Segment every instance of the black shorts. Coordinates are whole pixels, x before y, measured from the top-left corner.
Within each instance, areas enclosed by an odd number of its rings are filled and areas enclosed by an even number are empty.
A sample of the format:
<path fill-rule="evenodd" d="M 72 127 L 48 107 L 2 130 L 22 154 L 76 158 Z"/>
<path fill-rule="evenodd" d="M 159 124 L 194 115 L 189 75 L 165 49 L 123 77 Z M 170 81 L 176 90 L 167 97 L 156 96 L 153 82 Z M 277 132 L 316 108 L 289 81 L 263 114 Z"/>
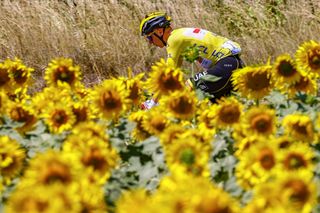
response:
<path fill-rule="evenodd" d="M 211 100 L 215 104 L 216 100 L 223 96 L 227 96 L 230 95 L 232 90 L 233 90 L 233 86 L 231 80 L 231 76 L 233 71 L 239 68 L 243 68 L 244 67 L 244 63 L 243 62 L 238 55 L 234 55 L 236 56 L 229 56 L 222 59 L 217 62 L 214 66 L 214 67 L 208 69 L 207 71 L 201 72 L 197 74 L 193 77 L 193 79 L 197 87 L 203 91 L 208 93 L 214 96 Z M 205 75 L 213 75 L 221 78 L 218 81 L 212 82 L 201 80 L 200 81 L 201 77 Z"/>

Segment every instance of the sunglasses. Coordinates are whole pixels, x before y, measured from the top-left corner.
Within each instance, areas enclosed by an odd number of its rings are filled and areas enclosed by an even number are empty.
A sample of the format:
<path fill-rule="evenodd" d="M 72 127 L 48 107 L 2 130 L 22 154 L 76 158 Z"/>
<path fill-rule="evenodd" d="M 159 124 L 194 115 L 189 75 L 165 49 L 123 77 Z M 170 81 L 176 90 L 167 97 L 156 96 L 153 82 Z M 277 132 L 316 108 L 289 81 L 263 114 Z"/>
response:
<path fill-rule="evenodd" d="M 153 40 L 152 35 L 156 32 L 154 32 L 150 33 L 150 34 L 146 36 L 147 40 L 151 43 Z"/>

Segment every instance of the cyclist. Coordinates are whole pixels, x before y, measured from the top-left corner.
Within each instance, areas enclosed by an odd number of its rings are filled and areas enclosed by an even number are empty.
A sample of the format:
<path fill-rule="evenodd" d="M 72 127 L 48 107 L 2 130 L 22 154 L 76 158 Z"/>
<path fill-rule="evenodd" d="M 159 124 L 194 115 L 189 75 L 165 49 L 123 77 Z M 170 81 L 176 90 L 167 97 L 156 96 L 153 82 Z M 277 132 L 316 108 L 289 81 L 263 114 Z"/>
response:
<path fill-rule="evenodd" d="M 230 79 L 233 71 L 244 66 L 243 62 L 240 58 L 241 49 L 239 44 L 207 30 L 198 28 L 185 28 L 173 29 L 171 25 L 171 18 L 165 12 L 154 12 L 147 15 L 140 23 L 140 33 L 152 44 L 161 48 L 166 47 L 167 55 L 168 58 L 172 58 L 176 67 L 180 67 L 183 60 L 182 54 L 188 47 L 196 47 L 199 51 L 199 56 L 197 60 L 204 70 L 204 71 L 198 73 L 186 82 L 187 86 L 196 86 L 205 92 L 209 93 L 214 97 L 210 100 L 215 103 L 217 99 L 223 96 L 229 95 L 233 89 L 233 87 Z M 206 75 L 213 75 L 219 77 L 219 80 L 214 82 L 199 80 Z"/>

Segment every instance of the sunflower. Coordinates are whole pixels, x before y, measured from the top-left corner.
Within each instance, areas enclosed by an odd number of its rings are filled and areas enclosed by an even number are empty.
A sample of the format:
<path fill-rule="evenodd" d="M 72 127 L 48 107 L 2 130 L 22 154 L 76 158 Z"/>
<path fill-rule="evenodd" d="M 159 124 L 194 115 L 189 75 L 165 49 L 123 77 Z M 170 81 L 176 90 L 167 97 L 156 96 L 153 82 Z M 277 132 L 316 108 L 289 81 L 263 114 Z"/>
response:
<path fill-rule="evenodd" d="M 217 106 L 216 104 L 215 112 L 216 116 L 215 117 L 215 122 L 217 127 L 222 128 L 232 127 L 239 124 L 240 120 L 242 116 L 243 107 L 241 103 L 236 99 L 233 97 L 229 97 L 227 98 L 223 98 L 219 100 Z"/>
<path fill-rule="evenodd" d="M 6 106 L 9 101 L 9 99 L 5 91 L 1 90 L 0 91 L 0 114 L 2 114 L 6 112 L 7 108 L 7 106 Z"/>
<path fill-rule="evenodd" d="M 94 108 L 96 108 L 101 116 L 106 119 L 116 119 L 123 112 L 127 109 L 127 105 L 128 105 L 130 101 L 128 98 L 129 92 L 125 89 L 125 85 L 118 81 L 110 79 L 106 79 L 102 84 L 96 86 L 91 92 L 91 98 Z"/>
<path fill-rule="evenodd" d="M 173 93 L 169 96 L 163 97 L 160 101 L 160 105 L 164 107 L 172 116 L 179 119 L 183 119 L 187 120 L 192 118 L 195 116 L 197 99 L 195 94 L 196 93 L 185 90 L 186 91 L 177 91 Z"/>
<path fill-rule="evenodd" d="M 234 145 L 235 150 L 236 150 L 234 154 L 236 157 L 240 157 L 244 152 L 248 151 L 251 146 L 258 143 L 261 143 L 261 140 L 263 140 L 263 137 L 259 136 L 255 134 L 256 135 L 248 135 L 248 136 L 238 140 L 236 140 L 236 143 Z"/>
<path fill-rule="evenodd" d="M 61 185 L 53 185 L 49 187 L 41 185 L 35 185 L 31 187 L 18 188 L 14 191 L 13 191 L 8 200 L 7 204 L 5 208 L 5 212 L 12 213 L 20 212 L 29 213 L 55 212 L 81 212 L 79 195 L 70 187 L 68 187 Z"/>
<path fill-rule="evenodd" d="M 178 68 L 174 68 L 174 63 L 169 60 L 166 63 L 164 59 L 161 59 L 160 61 L 155 64 L 157 65 L 152 66 L 152 70 L 149 77 L 146 82 L 146 86 L 149 90 L 150 92 L 154 94 L 156 98 L 160 98 L 159 97 L 164 95 L 168 95 L 173 92 L 183 90 L 185 86 L 184 87 L 183 76 L 183 72 Z"/>
<path fill-rule="evenodd" d="M 246 135 L 255 134 L 267 136 L 269 136 L 275 133 L 277 119 L 275 114 L 275 110 L 271 109 L 270 110 L 267 106 L 261 105 L 259 106 L 255 106 L 251 108 L 246 112 L 244 116 L 243 127 L 246 134 Z"/>
<path fill-rule="evenodd" d="M 5 92 L 7 93 L 7 97 L 12 101 L 18 102 L 22 102 L 23 100 L 30 99 L 30 95 L 28 93 L 28 88 L 26 87 L 22 87 L 15 89 L 16 90 Z"/>
<path fill-rule="evenodd" d="M 16 141 L 12 139 L 7 136 L 0 136 L 0 171 L 1 175 L 5 178 L 9 178 L 10 179 L 14 177 L 21 171 L 23 167 L 23 163 L 26 157 L 25 151 L 24 150 L 17 141 Z"/>
<path fill-rule="evenodd" d="M 83 100 L 85 101 L 82 100 L 75 102 L 72 105 L 72 111 L 76 118 L 75 125 L 82 122 L 87 122 L 95 118 L 95 116 L 92 107 L 89 103 L 90 102 Z"/>
<path fill-rule="evenodd" d="M 231 131 L 232 138 L 236 141 L 240 141 L 248 136 L 246 134 L 245 128 L 243 128 L 243 125 L 239 124 L 241 125 L 236 125 L 233 129 L 232 133 Z"/>
<path fill-rule="evenodd" d="M 280 170 L 284 171 L 290 171 L 305 170 L 309 171 L 311 174 L 314 172 L 315 166 L 313 162 L 315 155 L 314 151 L 310 148 L 308 144 L 302 143 L 295 143 L 286 149 L 281 150 L 280 154 L 279 155 L 279 161 L 281 162 L 281 166 Z"/>
<path fill-rule="evenodd" d="M 201 197 L 200 199 L 194 198 L 190 200 L 190 212 L 214 213 L 223 212 L 231 212 L 233 213 L 240 212 L 240 206 L 238 202 L 234 199 L 228 193 L 217 187 L 210 187 L 210 190 L 204 189 L 200 192 L 198 196 L 197 195 L 194 197 Z"/>
<path fill-rule="evenodd" d="M 273 88 L 273 84 L 271 78 L 272 66 L 268 64 L 263 66 L 252 67 L 248 66 L 244 68 L 236 70 L 233 74 L 232 77 L 232 82 L 236 90 L 238 90 L 243 97 L 246 97 L 252 99 L 258 99 L 262 98 L 270 93 Z"/>
<path fill-rule="evenodd" d="M 134 209 L 135 212 L 139 212 L 144 213 L 150 212 L 149 209 L 151 198 L 148 194 L 148 192 L 144 189 L 133 189 L 135 190 L 128 191 L 124 191 L 118 199 L 117 199 L 115 207 L 115 212 L 118 213 L 125 213 L 130 212 Z"/>
<path fill-rule="evenodd" d="M 242 187 L 246 189 L 250 189 L 258 184 L 264 183 L 274 176 L 274 172 L 278 161 L 278 157 L 277 153 L 278 151 L 277 147 L 273 144 L 267 143 L 267 138 L 256 143 L 252 144 L 248 150 L 242 153 L 242 155 L 238 156 L 239 162 L 236 167 L 236 171 L 235 174 L 237 178 L 238 182 Z"/>
<path fill-rule="evenodd" d="M 50 132 L 54 133 L 59 134 L 65 131 L 71 130 L 73 126 L 76 121 L 76 118 L 72 110 L 71 106 L 68 106 L 68 101 L 66 98 L 66 101 L 62 101 L 62 99 L 60 103 L 53 104 L 49 104 L 40 116 L 44 118 L 44 121 L 49 128 Z"/>
<path fill-rule="evenodd" d="M 297 140 L 308 142 L 312 143 L 314 141 L 315 137 L 314 127 L 313 122 L 309 116 L 301 114 L 290 114 L 285 116 L 282 122 L 282 124 L 284 128 L 285 133 Z"/>
<path fill-rule="evenodd" d="M 14 89 L 20 88 L 23 87 L 28 87 L 31 82 L 31 73 L 35 70 L 32 68 L 30 68 L 24 65 L 21 60 L 16 58 L 17 59 L 13 60 L 7 59 L 4 63 L 5 66 L 8 72 L 10 79 L 12 80 Z"/>
<path fill-rule="evenodd" d="M 144 77 L 144 73 L 141 73 L 132 78 L 130 78 L 125 81 L 126 87 L 126 88 L 129 92 L 128 98 L 130 99 L 133 106 L 139 106 L 143 100 L 143 85 L 142 78 Z"/>
<path fill-rule="evenodd" d="M 297 82 L 301 77 L 300 73 L 296 67 L 295 61 L 293 60 L 289 54 L 283 54 L 279 56 L 278 56 L 275 61 L 272 68 L 272 78 L 275 82 L 275 87 L 279 88 L 280 89 L 285 89 L 284 86 L 286 84 L 291 84 Z"/>
<path fill-rule="evenodd" d="M 280 136 L 274 139 L 274 141 L 277 145 L 279 149 L 286 149 L 290 147 L 291 145 L 295 143 L 295 140 L 291 137 L 287 135 L 283 135 L 281 136 Z"/>
<path fill-rule="evenodd" d="M 68 58 L 58 58 L 53 60 L 48 64 L 48 65 L 45 71 L 45 74 L 44 79 L 45 79 L 48 86 L 52 86 L 57 87 L 59 82 L 60 83 L 67 84 L 71 87 L 73 88 L 77 86 L 77 84 L 79 84 L 81 80 L 80 74 L 80 67 L 73 64 L 73 60 Z"/>
<path fill-rule="evenodd" d="M 169 124 L 170 121 L 169 120 L 165 114 L 160 111 L 156 108 L 154 108 L 146 112 L 146 117 L 142 122 L 143 128 L 151 134 L 158 135 L 164 131 Z"/>
<path fill-rule="evenodd" d="M 72 133 L 68 136 L 75 136 L 75 139 L 77 139 L 77 136 L 84 136 L 88 138 L 95 137 L 96 137 L 100 138 L 106 141 L 108 141 L 108 135 L 106 134 L 107 130 L 107 126 L 103 124 L 92 121 L 87 121 L 89 122 L 83 122 L 76 125 L 74 127 L 72 130 Z"/>
<path fill-rule="evenodd" d="M 277 178 L 273 184 L 273 186 L 278 192 L 282 205 L 286 206 L 288 211 L 286 212 L 298 212 L 305 213 L 312 212 L 313 207 L 317 204 L 316 192 L 316 188 L 315 184 L 311 180 L 311 176 L 303 171 L 297 172 L 292 173 L 284 173 Z"/>
<path fill-rule="evenodd" d="M 77 181 L 75 188 L 79 196 L 80 210 L 79 212 L 88 212 L 103 213 L 107 212 L 107 207 L 106 203 L 104 199 L 104 191 L 102 186 L 101 188 L 101 185 L 95 183 L 89 182 L 91 181 L 85 178 L 83 178 L 79 181 Z"/>
<path fill-rule="evenodd" d="M 227 193 L 221 189 L 217 187 L 207 178 L 199 176 L 195 176 L 186 174 L 181 168 L 177 168 L 170 176 L 166 176 L 161 180 L 159 188 L 152 198 L 152 200 L 155 202 L 152 204 L 157 206 L 158 212 L 201 212 L 205 213 L 220 212 L 240 212 L 240 207 L 238 202 L 234 199 Z M 194 187 L 185 187 L 191 185 Z"/>
<path fill-rule="evenodd" d="M 44 185 L 49 186 L 58 183 L 66 186 L 70 185 L 80 178 L 80 173 L 78 173 L 81 168 L 79 164 L 72 158 L 70 158 L 74 156 L 67 155 L 64 153 L 53 150 L 49 150 L 42 153 L 38 153 L 35 157 L 30 160 L 28 169 L 26 170 L 23 178 L 23 182 L 22 186 L 25 187 L 39 185 Z"/>
<path fill-rule="evenodd" d="M 0 63 L 0 89 L 3 90 L 7 91 L 11 91 L 13 82 L 12 81 L 9 76 L 9 74 L 8 70 L 4 64 L 2 63 Z"/>
<path fill-rule="evenodd" d="M 7 104 L 7 115 L 14 121 L 22 123 L 22 125 L 18 127 L 16 127 L 16 129 L 19 133 L 24 134 L 24 133 L 33 129 L 36 122 L 37 122 L 37 118 L 34 114 L 33 110 L 27 105 L 25 101 L 19 102 L 15 102 L 9 101 Z"/>
<path fill-rule="evenodd" d="M 72 156 L 85 170 L 91 180 L 97 183 L 104 183 L 109 178 L 111 174 L 111 170 L 116 167 L 119 159 L 118 153 L 112 147 L 110 143 L 103 127 L 98 124 L 92 122 L 90 123 L 85 123 L 77 125 L 69 136 L 68 136 L 63 145 L 63 152 L 67 154 Z"/>
<path fill-rule="evenodd" d="M 320 45 L 317 41 L 310 40 L 301 44 L 296 52 L 295 56 L 296 60 L 298 66 L 305 70 L 310 74 L 318 77 L 320 73 Z"/>
<path fill-rule="evenodd" d="M 110 177 L 112 169 L 113 169 L 117 166 L 119 158 L 118 154 L 115 149 L 112 148 L 109 142 L 106 138 L 92 132 L 92 131 L 81 128 L 85 131 L 80 133 L 77 131 L 73 132 L 72 134 L 68 136 L 63 145 L 63 151 L 66 155 L 70 155 L 78 164 L 80 164 L 90 180 L 98 184 L 104 184 L 106 180 Z"/>
<path fill-rule="evenodd" d="M 259 212 L 270 213 L 274 212 L 281 213 L 287 213 L 287 207 L 282 204 L 279 195 L 279 193 L 275 188 L 273 182 L 269 182 L 261 184 L 260 184 L 255 187 L 253 191 L 254 196 L 253 197 L 245 207 L 244 205 L 243 212 Z"/>
<path fill-rule="evenodd" d="M 164 146 L 170 146 L 173 141 L 178 138 L 179 138 L 180 135 L 186 131 L 186 129 L 180 125 L 179 124 L 171 123 L 170 123 L 166 129 L 161 133 L 160 138 L 160 143 Z"/>
<path fill-rule="evenodd" d="M 315 79 L 308 75 L 305 75 L 301 74 L 301 76 L 300 80 L 294 83 L 289 85 L 286 92 L 291 98 L 295 96 L 298 92 L 307 94 L 311 95 L 315 95 L 317 91 L 317 84 L 316 79 Z"/>
<path fill-rule="evenodd" d="M 89 170 L 93 170 L 93 172 L 99 174 L 100 178 L 99 182 L 105 183 L 105 182 L 111 175 L 112 170 L 118 165 L 119 157 L 117 151 L 111 147 L 102 140 L 93 139 L 88 141 L 87 142 L 82 144 L 82 146 L 77 147 L 77 150 L 73 150 L 73 153 L 78 153 L 80 158 L 81 164 L 86 168 Z"/>
<path fill-rule="evenodd" d="M 196 175 L 205 176 L 209 174 L 208 168 L 208 164 L 210 152 L 200 143 L 198 141 L 195 137 L 186 138 L 182 137 L 177 139 L 173 141 L 171 145 L 166 147 L 165 152 L 166 161 L 169 168 L 171 170 L 175 169 L 175 165 L 180 165 L 187 169 L 188 173 Z"/>
<path fill-rule="evenodd" d="M 215 121 L 214 123 L 216 115 L 215 111 L 216 105 L 214 105 L 207 108 L 200 112 L 199 113 L 199 109 L 198 112 L 199 115 L 197 117 L 198 126 L 204 128 L 210 129 L 214 129 L 216 128 Z"/>
<path fill-rule="evenodd" d="M 63 101 L 65 101 L 64 103 L 68 104 L 72 103 L 72 95 L 71 88 L 67 86 L 62 86 L 64 87 L 46 87 L 41 91 L 37 92 L 31 99 L 31 105 L 35 114 L 40 114 L 46 109 L 48 104 L 52 104 L 54 105 Z"/>
<path fill-rule="evenodd" d="M 132 136 L 135 140 L 142 141 L 146 139 L 152 135 L 144 128 L 143 123 L 144 120 L 147 119 L 147 111 L 140 111 L 142 110 L 134 112 L 129 115 L 128 119 L 136 124 L 134 129 L 131 133 Z"/>
<path fill-rule="evenodd" d="M 214 138 L 215 132 L 215 131 L 210 129 L 202 128 L 200 126 L 196 128 L 194 128 L 186 129 L 183 133 L 178 136 L 178 138 L 183 140 L 187 140 L 190 138 L 195 138 L 195 140 L 197 140 L 199 144 L 201 144 L 203 148 L 203 151 L 206 152 L 210 153 L 212 150 L 212 142 Z"/>

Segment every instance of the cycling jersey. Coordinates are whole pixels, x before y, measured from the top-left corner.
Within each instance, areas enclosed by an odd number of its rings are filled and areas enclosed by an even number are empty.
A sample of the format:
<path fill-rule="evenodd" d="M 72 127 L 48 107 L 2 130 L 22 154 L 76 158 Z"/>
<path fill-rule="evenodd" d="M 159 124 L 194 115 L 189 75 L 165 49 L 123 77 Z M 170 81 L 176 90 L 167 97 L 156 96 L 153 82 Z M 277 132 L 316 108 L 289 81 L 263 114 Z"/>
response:
<path fill-rule="evenodd" d="M 241 49 L 239 44 L 228 39 L 217 35 L 209 31 L 203 29 L 197 28 L 180 28 L 172 31 L 168 39 L 167 44 L 167 48 L 168 58 L 172 58 L 175 63 L 175 66 L 179 67 L 181 62 L 181 54 L 189 47 L 196 46 L 200 52 L 198 61 L 205 70 L 216 64 L 219 60 L 228 56 L 241 54 Z"/>

